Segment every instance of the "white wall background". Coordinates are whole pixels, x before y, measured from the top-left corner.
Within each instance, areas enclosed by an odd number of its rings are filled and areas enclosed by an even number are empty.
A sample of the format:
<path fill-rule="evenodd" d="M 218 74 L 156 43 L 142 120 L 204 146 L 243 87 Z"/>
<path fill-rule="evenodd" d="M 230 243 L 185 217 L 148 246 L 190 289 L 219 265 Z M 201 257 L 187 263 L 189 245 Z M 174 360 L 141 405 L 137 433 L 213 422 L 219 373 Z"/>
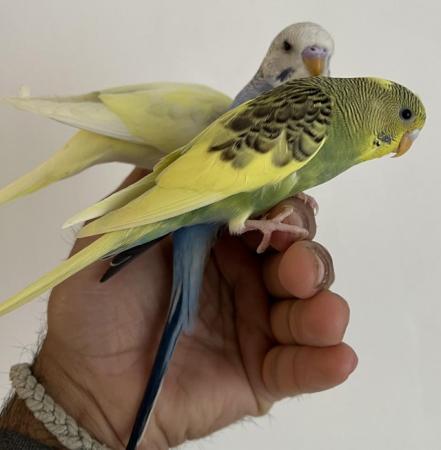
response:
<path fill-rule="evenodd" d="M 30 85 L 34 94 L 80 93 L 103 87 L 156 80 L 200 81 L 233 95 L 253 74 L 271 39 L 281 28 L 296 21 L 313 20 L 325 26 L 335 37 L 337 50 L 332 64 L 334 76 L 376 75 L 399 81 L 419 93 L 427 105 L 428 123 L 413 150 L 398 160 L 384 159 L 359 166 L 313 192 L 321 204 L 318 239 L 333 252 L 337 273 L 335 289 L 348 299 L 353 311 L 347 339 L 361 357 L 358 369 L 346 384 L 331 391 L 283 402 L 274 408 L 271 417 L 232 427 L 187 448 L 220 449 L 372 450 L 440 449 L 441 436 L 441 381 L 440 208 L 439 204 L 441 155 L 438 140 L 441 123 L 440 75 L 441 7 L 437 0 L 420 2 L 383 0 L 355 1 L 232 0 L 228 1 L 114 1 L 0 0 L 0 96 L 14 95 L 22 84 Z M 129 170 L 127 166 L 113 165 L 97 168 L 0 209 L 0 298 L 5 298 L 65 258 L 74 235 L 60 232 L 59 225 L 69 216 L 111 191 Z M 3 185 L 45 159 L 73 133 L 68 127 L 5 107 L 0 107 L 0 181 Z M 8 366 L 28 357 L 44 319 L 44 298 L 0 320 L 0 398 L 8 391 Z"/>

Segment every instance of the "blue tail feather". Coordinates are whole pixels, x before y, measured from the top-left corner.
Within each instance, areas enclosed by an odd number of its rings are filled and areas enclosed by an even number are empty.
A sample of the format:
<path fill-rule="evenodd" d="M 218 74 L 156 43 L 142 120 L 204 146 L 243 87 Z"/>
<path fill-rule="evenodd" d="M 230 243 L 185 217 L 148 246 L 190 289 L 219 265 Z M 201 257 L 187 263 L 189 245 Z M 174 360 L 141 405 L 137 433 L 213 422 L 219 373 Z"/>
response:
<path fill-rule="evenodd" d="M 199 296 L 207 258 L 218 231 L 220 225 L 212 224 L 202 224 L 179 229 L 173 233 L 173 283 L 171 297 L 171 302 L 165 326 L 154 362 L 148 384 L 143 396 L 126 450 L 135 450 L 140 442 L 144 431 L 146 427 L 161 387 L 166 370 L 181 332 L 191 330 L 197 313 Z"/>

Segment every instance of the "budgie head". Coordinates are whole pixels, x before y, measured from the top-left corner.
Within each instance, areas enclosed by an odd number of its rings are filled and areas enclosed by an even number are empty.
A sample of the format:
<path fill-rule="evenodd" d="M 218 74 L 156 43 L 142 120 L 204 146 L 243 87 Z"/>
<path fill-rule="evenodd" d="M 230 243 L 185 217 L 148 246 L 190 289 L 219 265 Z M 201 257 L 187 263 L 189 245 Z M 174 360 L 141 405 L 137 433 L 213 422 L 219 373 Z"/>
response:
<path fill-rule="evenodd" d="M 272 42 L 258 72 L 259 77 L 264 79 L 268 83 L 274 87 L 279 85 L 292 78 L 301 78 L 320 75 L 329 76 L 329 65 L 334 49 L 334 42 L 330 34 L 318 24 L 307 22 L 293 24 L 287 27 L 278 34 Z"/>
<path fill-rule="evenodd" d="M 418 96 L 408 89 L 397 83 L 379 79 L 373 79 L 369 80 L 374 84 L 374 91 L 376 91 L 377 102 L 371 101 L 368 113 L 368 118 L 363 122 L 369 122 L 367 125 L 374 131 L 374 135 L 372 144 L 367 152 L 362 155 L 362 160 L 366 160 L 383 156 L 392 153 L 396 156 L 401 156 L 408 151 L 424 125 L 426 118 L 425 108 Z M 363 127 L 361 123 L 358 126 Z"/>

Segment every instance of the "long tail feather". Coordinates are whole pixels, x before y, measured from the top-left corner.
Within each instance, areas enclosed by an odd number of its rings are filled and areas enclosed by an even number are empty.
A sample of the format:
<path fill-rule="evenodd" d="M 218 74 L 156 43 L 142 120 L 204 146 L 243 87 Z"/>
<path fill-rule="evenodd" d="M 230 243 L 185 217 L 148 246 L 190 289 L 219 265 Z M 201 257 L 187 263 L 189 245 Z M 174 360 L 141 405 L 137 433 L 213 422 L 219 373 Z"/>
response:
<path fill-rule="evenodd" d="M 173 233 L 173 282 L 171 302 L 166 323 L 154 362 L 149 380 L 141 402 L 126 450 L 135 450 L 139 444 L 150 419 L 153 408 L 161 388 L 162 382 L 177 342 L 182 331 L 186 331 L 192 328 L 197 309 L 199 296 L 206 260 L 218 230 L 218 226 L 214 224 L 204 224 L 181 228 Z"/>
<path fill-rule="evenodd" d="M 0 205 L 36 191 L 58 181 L 74 175 L 94 165 L 101 163 L 115 161 L 131 163 L 142 167 L 151 168 L 162 157 L 162 153 L 151 147 L 144 145 L 121 141 L 81 130 L 73 136 L 63 147 L 46 161 L 0 190 Z"/>
<path fill-rule="evenodd" d="M 140 227 L 128 232 L 122 232 L 110 233 L 101 237 L 82 250 L 63 262 L 54 269 L 15 295 L 0 304 L 0 316 L 9 312 L 23 305 L 39 295 L 52 288 L 71 276 L 94 262 L 119 248 L 128 247 L 144 236 L 145 241 L 145 237 L 153 227 Z"/>

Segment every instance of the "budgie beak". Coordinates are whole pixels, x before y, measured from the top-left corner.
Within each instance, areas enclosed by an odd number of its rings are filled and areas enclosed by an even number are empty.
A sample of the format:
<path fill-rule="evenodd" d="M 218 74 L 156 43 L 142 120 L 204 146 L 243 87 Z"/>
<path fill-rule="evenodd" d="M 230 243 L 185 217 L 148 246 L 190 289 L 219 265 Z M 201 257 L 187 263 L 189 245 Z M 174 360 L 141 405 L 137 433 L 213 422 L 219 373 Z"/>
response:
<path fill-rule="evenodd" d="M 405 133 L 402 138 L 399 145 L 394 157 L 398 157 L 403 155 L 408 151 L 419 134 L 420 130 L 421 129 L 416 129 L 412 131 Z"/>
<path fill-rule="evenodd" d="M 311 46 L 303 49 L 302 55 L 303 61 L 305 65 L 311 76 L 318 76 L 323 74 L 325 70 L 326 66 L 326 62 L 328 57 L 328 50 L 322 47 L 316 46 Z"/>

